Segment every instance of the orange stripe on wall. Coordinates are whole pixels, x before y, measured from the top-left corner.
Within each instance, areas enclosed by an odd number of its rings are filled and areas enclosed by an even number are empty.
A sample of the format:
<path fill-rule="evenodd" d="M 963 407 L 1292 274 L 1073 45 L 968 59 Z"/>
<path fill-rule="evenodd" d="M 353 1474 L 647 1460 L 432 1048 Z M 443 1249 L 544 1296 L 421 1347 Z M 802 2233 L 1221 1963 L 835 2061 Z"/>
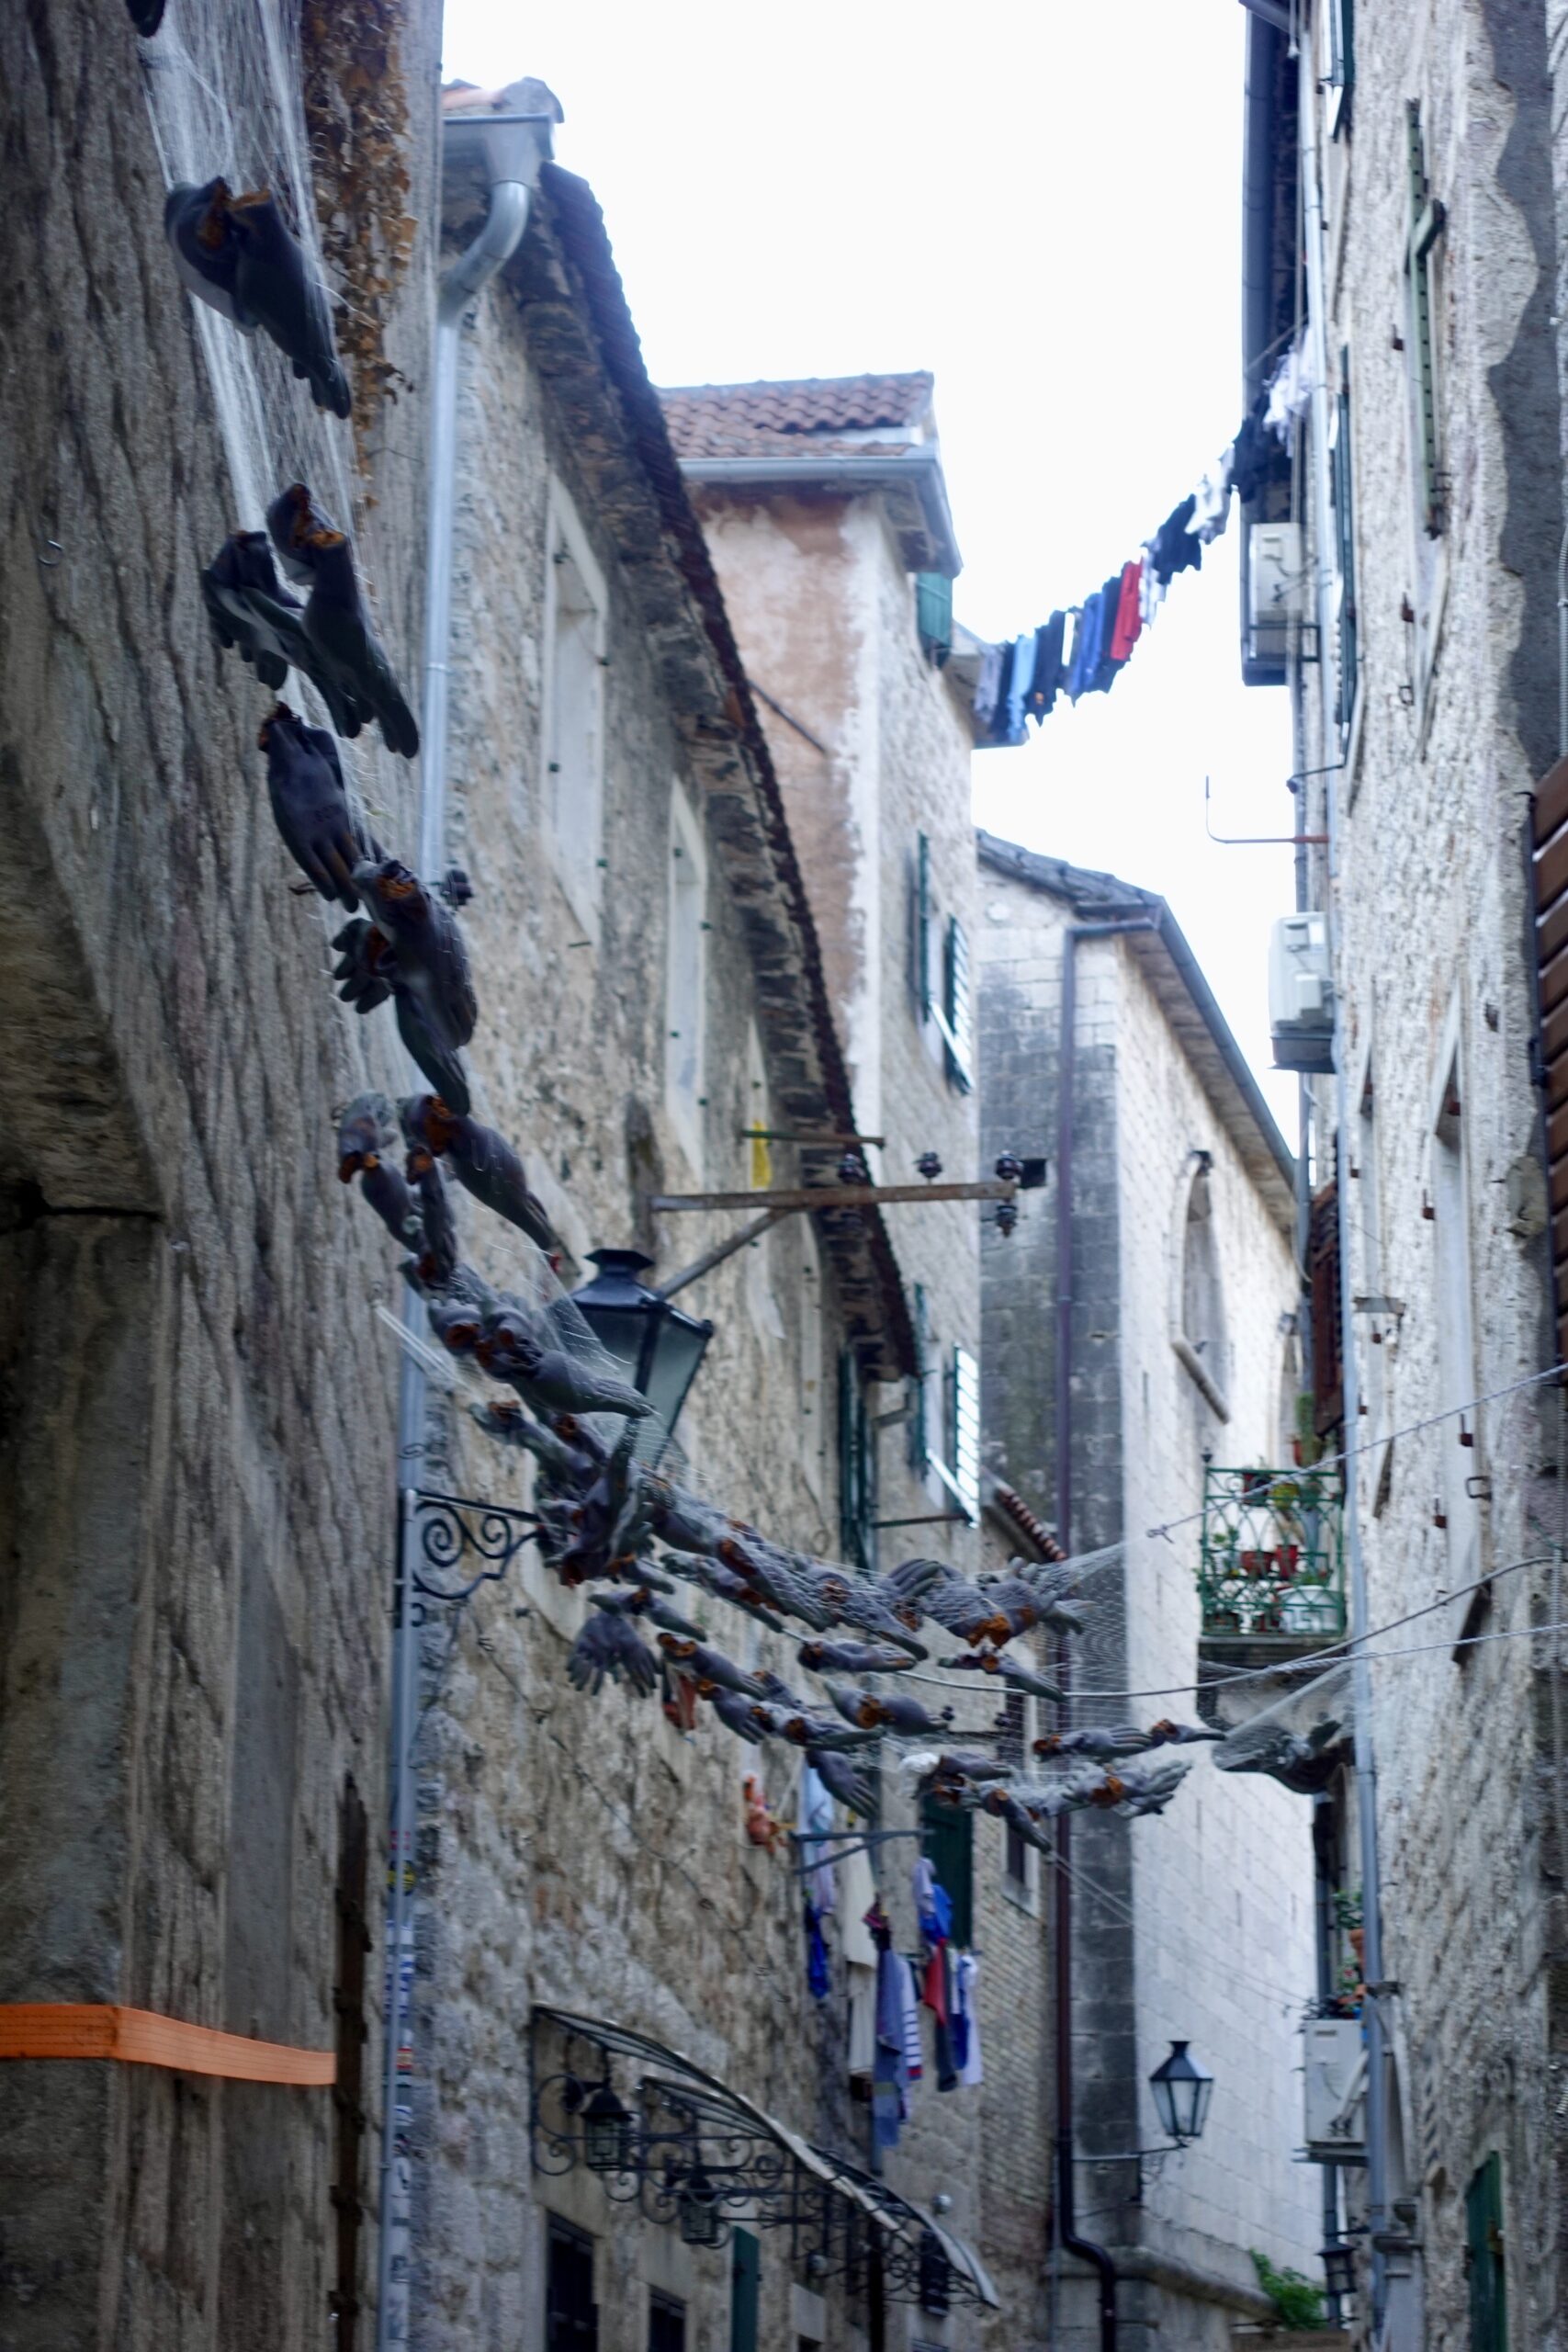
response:
<path fill-rule="evenodd" d="M 138 2008 L 105 2004 L 0 2004 L 0 2059 L 71 2059 L 114 2060 L 223 2078 L 312 2086 L 330 2086 L 336 2079 L 335 2053 L 303 2050 L 193 2025 Z"/>

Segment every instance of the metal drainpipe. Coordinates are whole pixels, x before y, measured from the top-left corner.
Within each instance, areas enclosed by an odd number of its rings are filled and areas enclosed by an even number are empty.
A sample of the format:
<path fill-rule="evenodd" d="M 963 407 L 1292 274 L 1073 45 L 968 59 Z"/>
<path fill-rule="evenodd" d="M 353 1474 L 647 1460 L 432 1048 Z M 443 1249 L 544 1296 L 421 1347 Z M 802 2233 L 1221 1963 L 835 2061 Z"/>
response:
<path fill-rule="evenodd" d="M 539 165 L 549 155 L 552 115 L 519 114 L 446 121 L 446 137 L 477 135 L 483 144 L 490 173 L 489 208 L 480 231 L 446 275 L 439 288 L 434 357 L 423 710 L 419 870 L 433 884 L 444 870 L 446 803 L 447 656 L 450 642 L 457 471 L 457 393 L 461 327 L 468 303 L 514 253 L 525 228 Z M 415 1720 L 416 1645 L 412 1596 L 414 1495 L 424 1433 L 427 1384 L 412 1352 L 405 1351 L 400 1369 L 398 1427 L 399 1527 L 391 1678 L 389 1846 L 391 1863 L 387 1917 L 387 1973 L 376 2340 L 378 2352 L 389 2347 L 400 2051 L 404 2039 L 403 1946 L 413 1826 L 411 1750 Z M 403 1323 L 417 1339 L 425 1335 L 423 1302 L 405 1291 Z"/>
<path fill-rule="evenodd" d="M 1073 1151 L 1075 1136 L 1076 952 L 1078 942 L 1157 928 L 1153 915 L 1067 926 L 1063 934 L 1058 1068 L 1056 1247 L 1055 1279 L 1056 1333 L 1054 1409 L 1055 1536 L 1065 1554 L 1071 1554 L 1072 1468 L 1071 1458 Z M 1072 2012 L 1072 1908 L 1070 1815 L 1063 1815 L 1056 1823 L 1055 2016 L 1056 2092 L 1056 2238 L 1062 2250 L 1091 2264 L 1098 2276 L 1100 2352 L 1117 2352 L 1117 2273 L 1110 2250 L 1078 2233 L 1076 2225 L 1075 2133 Z M 1063 1722 L 1071 1690 L 1067 1638 L 1057 1644 L 1057 1679 L 1064 1694 Z"/>
<path fill-rule="evenodd" d="M 1342 989 L 1335 988 L 1335 1065 L 1343 1419 L 1345 1431 L 1344 1513 L 1350 1569 L 1355 1764 L 1363 1905 L 1365 1982 L 1370 1988 L 1382 1985 L 1381 1899 L 1371 1680 L 1366 1647 L 1370 1619 L 1359 1507 L 1359 1387 L 1349 1189 L 1348 1046 Z M 1331 604 L 1330 552 L 1333 541 L 1328 471 L 1328 414 L 1324 227 L 1316 88 L 1310 40 L 1301 47 L 1299 96 L 1310 348 L 1315 596 L 1324 752 L 1335 739 L 1334 673 L 1326 659 Z M 1386 2310 L 1386 2256 L 1379 2242 L 1387 2229 L 1387 2089 L 1384 2030 L 1380 1992 L 1369 1991 L 1363 2006 L 1368 2064 L 1367 2117 L 1368 2215 L 1371 2245 L 1371 2336 L 1379 2336 Z M 1341 870 L 1337 775 L 1332 769 L 1325 775 L 1330 880 L 1325 912 L 1334 937 L 1334 888 Z"/>

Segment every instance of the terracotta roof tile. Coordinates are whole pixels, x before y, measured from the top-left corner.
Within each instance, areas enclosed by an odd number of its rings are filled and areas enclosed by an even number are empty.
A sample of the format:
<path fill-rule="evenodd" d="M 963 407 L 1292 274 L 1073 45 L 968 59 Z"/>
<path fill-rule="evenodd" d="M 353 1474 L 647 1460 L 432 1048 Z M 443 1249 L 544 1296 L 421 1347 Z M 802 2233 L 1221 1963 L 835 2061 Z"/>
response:
<path fill-rule="evenodd" d="M 838 453 L 832 435 L 889 430 L 906 432 L 919 423 L 930 408 L 933 387 L 932 375 L 925 372 L 672 388 L 660 393 L 672 443 L 680 458 L 780 454 L 780 440 L 790 436 L 809 441 L 809 454 Z M 877 454 L 899 454 L 908 444 L 897 442 L 881 447 Z M 864 452 L 870 445 L 858 441 L 845 446 Z"/>

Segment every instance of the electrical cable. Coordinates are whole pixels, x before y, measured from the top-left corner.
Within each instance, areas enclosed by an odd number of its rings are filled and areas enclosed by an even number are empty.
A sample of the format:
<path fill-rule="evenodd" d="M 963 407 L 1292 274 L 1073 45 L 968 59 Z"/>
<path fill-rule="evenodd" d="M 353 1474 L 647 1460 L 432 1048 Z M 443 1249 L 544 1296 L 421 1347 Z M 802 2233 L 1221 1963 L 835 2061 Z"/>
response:
<path fill-rule="evenodd" d="M 1559 1362 L 1547 1369 L 1490 1391 L 1397 1429 L 1386 1431 L 1360 1445 L 1324 1456 L 1311 1465 L 1302 1465 L 1301 1476 L 1313 1475 L 1371 1453 L 1400 1438 L 1412 1435 L 1521 1391 L 1563 1376 L 1568 1367 Z M 1175 1530 L 1201 1521 L 1206 1514 L 1201 1506 L 1187 1513 L 1145 1529 L 1147 1538 L 1167 1537 Z"/>

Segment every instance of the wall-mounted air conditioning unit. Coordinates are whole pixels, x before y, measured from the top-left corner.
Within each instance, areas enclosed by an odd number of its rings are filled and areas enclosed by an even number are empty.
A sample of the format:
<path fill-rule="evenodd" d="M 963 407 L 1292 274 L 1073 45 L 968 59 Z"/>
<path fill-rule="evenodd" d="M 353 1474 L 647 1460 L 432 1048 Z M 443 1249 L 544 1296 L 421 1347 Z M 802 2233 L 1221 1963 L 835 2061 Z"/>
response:
<path fill-rule="evenodd" d="M 1330 1072 L 1333 1068 L 1334 1005 L 1326 921 L 1321 913 L 1306 911 L 1280 918 L 1274 925 L 1270 940 L 1269 984 L 1270 1025 L 1276 1067 L 1313 1073 Z"/>
<path fill-rule="evenodd" d="M 1301 524 L 1293 521 L 1258 522 L 1250 526 L 1247 552 L 1247 594 L 1248 657 L 1252 663 L 1283 667 L 1288 650 L 1299 641 L 1299 628 L 1308 611 Z"/>
<path fill-rule="evenodd" d="M 1361 2024 L 1358 2018 L 1312 2018 L 1303 2026 L 1305 2139 L 1311 2161 L 1357 2165 L 1365 2162 L 1367 2061 Z"/>

